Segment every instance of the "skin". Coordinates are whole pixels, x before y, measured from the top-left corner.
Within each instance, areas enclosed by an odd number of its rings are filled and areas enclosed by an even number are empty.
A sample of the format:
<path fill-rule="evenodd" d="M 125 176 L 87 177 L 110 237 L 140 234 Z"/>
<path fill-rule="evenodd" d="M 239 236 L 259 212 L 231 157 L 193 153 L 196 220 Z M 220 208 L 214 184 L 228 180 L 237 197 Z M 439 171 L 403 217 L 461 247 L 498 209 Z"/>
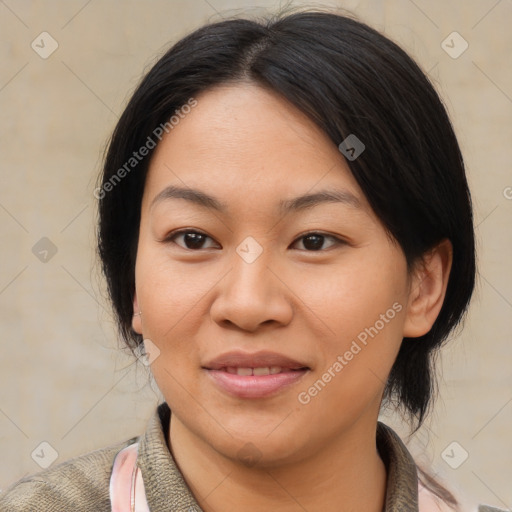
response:
<path fill-rule="evenodd" d="M 205 511 L 373 511 L 383 511 L 387 473 L 375 445 L 376 425 L 385 383 L 404 336 L 415 337 L 427 333 L 441 309 L 451 264 L 451 245 L 446 241 L 433 250 L 408 275 L 404 253 L 388 235 L 368 204 L 337 147 L 312 121 L 275 93 L 245 82 L 211 89 L 197 97 L 198 105 L 161 141 L 152 158 L 144 190 L 136 266 L 133 328 L 161 350 L 151 367 L 154 377 L 173 413 L 167 439 L 169 447 L 190 488 Z M 235 349 L 246 351 L 271 350 L 305 363 L 311 369 L 299 381 L 271 397 L 255 399 L 231 397 L 214 385 L 202 366 L 214 357 Z M 370 327 L 397 302 L 402 308 L 307 405 L 299 402 L 298 397 L 318 380 L 365 328 Z M 341 189 L 355 196 L 360 206 L 325 201 L 303 210 L 280 214 L 277 209 L 279 201 L 323 189 Z M 199 189 L 228 205 L 224 214 L 177 197 L 151 203 L 169 185 Z M 263 249 L 255 262 L 247 263 L 235 250 L 250 235 Z M 190 235 L 171 235 L 183 227 L 206 235 L 198 248 L 191 248 Z M 251 449 L 257 459 L 247 466 L 240 458 L 240 449 Z M 326 235 L 318 241 L 319 250 L 304 236 L 312 232 Z"/>

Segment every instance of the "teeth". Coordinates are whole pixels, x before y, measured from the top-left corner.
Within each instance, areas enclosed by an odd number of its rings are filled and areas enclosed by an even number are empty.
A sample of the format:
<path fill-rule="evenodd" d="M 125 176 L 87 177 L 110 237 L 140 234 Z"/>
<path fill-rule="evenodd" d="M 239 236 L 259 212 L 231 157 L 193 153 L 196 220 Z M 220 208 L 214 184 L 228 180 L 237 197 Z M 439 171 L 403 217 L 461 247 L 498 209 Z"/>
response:
<path fill-rule="evenodd" d="M 232 374 L 236 374 L 242 376 L 247 376 L 254 375 L 256 376 L 283 373 L 293 371 L 288 368 L 284 368 L 277 366 L 272 366 L 268 367 L 259 367 L 255 368 L 245 367 L 226 367 L 222 370 Z"/>
<path fill-rule="evenodd" d="M 261 367 L 263 368 L 254 368 L 253 371 L 253 375 L 269 375 L 270 373 L 270 368 L 266 367 Z"/>

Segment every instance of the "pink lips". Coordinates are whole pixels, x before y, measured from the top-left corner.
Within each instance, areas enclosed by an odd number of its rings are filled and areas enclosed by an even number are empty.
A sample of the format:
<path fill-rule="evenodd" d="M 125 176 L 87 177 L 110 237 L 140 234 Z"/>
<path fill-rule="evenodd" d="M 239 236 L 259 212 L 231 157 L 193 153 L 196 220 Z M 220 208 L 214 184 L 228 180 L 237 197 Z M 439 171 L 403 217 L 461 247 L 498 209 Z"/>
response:
<path fill-rule="evenodd" d="M 310 370 L 306 365 L 277 353 L 269 352 L 260 352 L 251 354 L 237 351 L 223 354 L 210 361 L 203 366 L 209 376 L 220 389 L 234 396 L 242 398 L 263 398 L 274 394 L 301 379 Z"/>

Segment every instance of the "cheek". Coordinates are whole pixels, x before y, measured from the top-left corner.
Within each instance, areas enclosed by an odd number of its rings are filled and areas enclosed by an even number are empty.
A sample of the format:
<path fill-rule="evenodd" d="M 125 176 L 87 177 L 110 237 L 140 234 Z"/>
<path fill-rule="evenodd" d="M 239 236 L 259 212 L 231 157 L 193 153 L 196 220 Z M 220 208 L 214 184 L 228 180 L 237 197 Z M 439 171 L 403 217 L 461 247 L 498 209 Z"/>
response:
<path fill-rule="evenodd" d="M 380 407 L 381 396 L 401 343 L 404 318 L 403 308 L 398 301 L 391 303 L 383 301 L 385 307 L 368 309 L 362 312 L 355 311 L 354 315 L 360 313 L 356 320 L 347 317 L 345 322 L 338 322 L 336 335 L 327 340 L 323 346 L 322 362 L 308 381 L 300 389 L 301 394 L 296 398 L 301 405 L 300 411 L 308 420 L 311 430 L 325 435 L 326 427 L 333 436 L 340 426 L 351 422 L 362 415 L 369 407 L 374 407 L 377 412 Z"/>
<path fill-rule="evenodd" d="M 394 322 L 398 308 L 404 311 L 407 297 L 407 276 L 405 262 L 400 254 L 395 254 L 390 250 L 388 255 L 384 250 L 378 255 L 372 251 L 356 253 L 335 266 L 318 267 L 296 279 L 294 290 L 314 313 L 322 319 L 328 328 L 328 337 L 343 343 L 354 338 L 366 328 L 371 328 L 377 321 L 380 328 L 382 321 L 391 320 L 385 324 L 387 332 L 392 322 L 395 333 L 400 331 L 402 321 Z M 385 316 L 384 320 L 380 320 L 381 314 Z"/>
<path fill-rule="evenodd" d="M 191 328 L 193 324 L 194 307 L 203 293 L 204 284 L 199 280 L 176 268 L 169 261 L 161 252 L 139 248 L 136 266 L 137 295 L 139 306 L 142 312 L 142 324 L 143 336 L 150 339 L 157 344 L 162 353 L 178 349 L 170 345 L 176 345 L 184 328 Z"/>
<path fill-rule="evenodd" d="M 385 383 L 402 341 L 407 284 L 406 264 L 400 254 L 380 250 L 380 257 L 370 253 L 349 259 L 335 271 L 324 274 L 319 271 L 314 280 L 309 278 L 302 281 L 301 295 L 307 298 L 308 306 L 320 316 L 329 329 L 328 335 L 322 338 L 323 342 L 318 344 L 318 352 L 322 354 L 321 361 L 314 374 L 303 390 L 306 394 L 304 401 L 311 399 L 307 407 L 311 407 L 311 415 L 319 418 L 338 414 L 340 406 L 349 415 L 358 415 L 358 410 L 380 393 Z"/>
<path fill-rule="evenodd" d="M 161 336 L 192 311 L 211 286 L 211 279 L 206 275 L 207 267 L 172 260 L 163 248 L 150 246 L 139 246 L 139 251 L 137 256 L 136 271 L 137 294 L 140 308 L 144 313 L 144 318 L 148 320 L 145 326 Z"/>

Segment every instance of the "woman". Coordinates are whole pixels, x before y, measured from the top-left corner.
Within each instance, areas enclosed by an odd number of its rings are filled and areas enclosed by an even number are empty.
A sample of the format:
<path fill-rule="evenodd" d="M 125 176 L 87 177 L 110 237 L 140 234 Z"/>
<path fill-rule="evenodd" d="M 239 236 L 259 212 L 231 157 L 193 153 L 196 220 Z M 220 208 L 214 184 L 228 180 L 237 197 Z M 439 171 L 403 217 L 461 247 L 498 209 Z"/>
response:
<path fill-rule="evenodd" d="M 121 334 L 136 355 L 142 348 L 164 398 L 143 436 L 82 456 L 19 482 L 0 497 L 0 510 L 77 511 L 267 511 L 404 511 L 457 510 L 456 498 L 420 470 L 397 435 L 377 418 L 382 407 L 392 401 L 408 413 L 418 429 L 430 409 L 434 385 L 432 357 L 464 315 L 473 290 L 475 274 L 474 236 L 470 196 L 458 144 L 443 105 L 424 74 L 399 47 L 366 25 L 338 15 L 321 12 L 302 12 L 259 22 L 237 19 L 205 26 L 174 45 L 147 74 L 131 98 L 112 135 L 97 196 L 99 200 L 98 248 Z"/>

